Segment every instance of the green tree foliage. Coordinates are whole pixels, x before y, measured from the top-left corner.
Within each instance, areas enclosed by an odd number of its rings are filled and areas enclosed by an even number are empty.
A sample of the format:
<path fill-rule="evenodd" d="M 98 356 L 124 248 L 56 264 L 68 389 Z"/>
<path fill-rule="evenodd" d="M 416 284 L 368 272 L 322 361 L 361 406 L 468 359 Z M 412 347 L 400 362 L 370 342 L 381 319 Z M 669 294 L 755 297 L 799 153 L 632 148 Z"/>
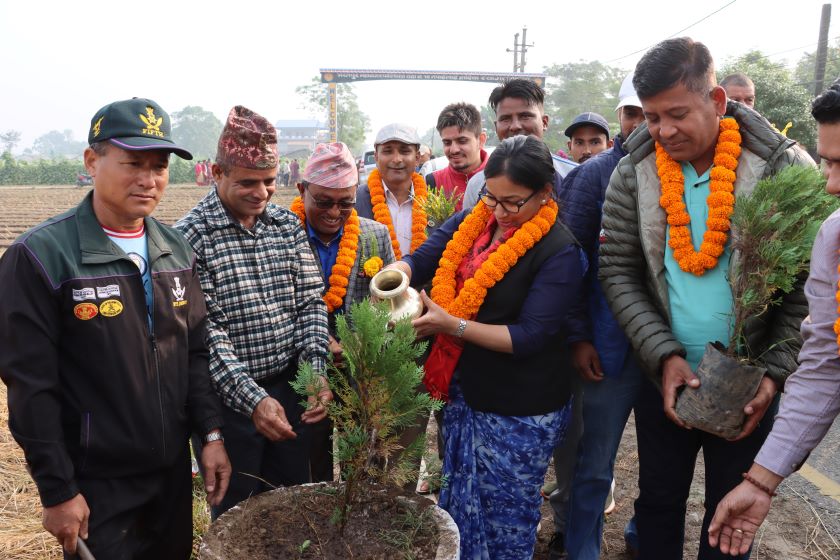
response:
<path fill-rule="evenodd" d="M 487 136 L 486 145 L 489 146 L 498 146 L 500 142 L 495 129 L 495 120 L 496 116 L 495 113 L 490 105 L 483 105 L 480 109 L 482 121 L 482 126 L 485 131 Z"/>
<path fill-rule="evenodd" d="M 212 112 L 205 110 L 199 106 L 186 106 L 180 111 L 172 113 L 172 135 L 174 140 L 192 153 L 197 159 L 215 158 L 218 140 L 223 127 L 222 123 Z"/>
<path fill-rule="evenodd" d="M 816 138 L 816 125 L 810 114 L 811 96 L 803 86 L 797 84 L 790 70 L 783 65 L 773 62 L 759 51 L 751 51 L 725 64 L 718 74 L 719 80 L 731 73 L 742 72 L 753 80 L 756 90 L 755 109 L 764 116 L 779 129 L 783 129 L 789 121 L 794 125 L 787 133 L 788 137 L 797 140 L 809 149 L 815 148 Z"/>
<path fill-rule="evenodd" d="M 80 158 L 87 146 L 87 142 L 74 140 L 72 131 L 67 129 L 62 132 L 55 130 L 49 132 L 37 138 L 34 142 L 32 148 L 33 153 L 44 158 L 50 159 L 63 157 L 72 158 Z"/>
<path fill-rule="evenodd" d="M 825 179 L 817 169 L 792 166 L 769 178 L 760 180 L 751 195 L 737 197 L 731 221 L 733 234 L 731 245 L 733 253 L 735 272 L 730 276 L 734 303 L 734 323 L 729 348 L 731 356 L 744 343 L 743 334 L 744 327 L 749 318 L 760 315 L 770 306 L 779 303 L 783 294 L 790 293 L 802 276 L 807 275 L 812 245 L 822 221 L 840 206 L 840 201 L 825 192 Z M 770 341 L 775 344 L 784 344 L 784 341 Z"/>
<path fill-rule="evenodd" d="M 439 134 L 435 128 L 431 126 L 425 133 L 421 135 L 421 143 L 429 146 L 432 151 L 433 157 L 438 157 L 443 155 L 443 145 Z"/>
<path fill-rule="evenodd" d="M 423 378 L 423 369 L 415 363 L 423 353 L 426 344 L 416 342 L 414 330 L 409 319 L 400 320 L 389 330 L 389 314 L 385 304 L 373 304 L 366 300 L 350 306 L 349 315 L 337 316 L 337 333 L 343 347 L 344 369 L 330 365 L 330 386 L 336 397 L 328 406 L 328 414 L 336 427 L 335 444 L 345 483 L 335 518 L 343 525 L 365 482 L 390 483 L 400 486 L 418 476 L 413 463 L 422 453 L 425 438 L 421 437 L 401 452 L 398 460 L 394 460 L 395 453 L 401 450 L 399 436 L 402 430 L 416 424 L 417 418 L 439 408 L 442 403 L 433 399 L 425 392 L 418 393 L 417 388 Z M 317 393 L 317 374 L 309 363 L 302 363 L 292 386 L 298 394 L 308 397 Z"/>
<path fill-rule="evenodd" d="M 60 158 L 52 160 L 43 159 L 30 162 L 16 160 L 8 150 L 0 156 L 0 185 L 67 185 L 75 183 L 77 173 L 84 171 L 84 166 L 79 159 Z"/>
<path fill-rule="evenodd" d="M 557 64 L 547 68 L 545 72 L 549 78 L 547 85 L 545 109 L 550 118 L 549 127 L 543 139 L 553 152 L 560 148 L 567 149 L 567 139 L 563 132 L 577 114 L 589 111 L 598 113 L 605 117 L 614 131 L 618 131 L 618 123 L 615 108 L 618 102 L 618 94 L 621 82 L 629 72 L 597 61 Z"/>
<path fill-rule="evenodd" d="M 11 153 L 20 141 L 22 135 L 20 131 L 12 130 L 7 130 L 6 132 L 0 133 L 0 144 L 2 144 L 2 154 L 7 152 Z"/>
<path fill-rule="evenodd" d="M 794 78 L 798 84 L 802 86 L 813 95 L 814 88 L 816 57 L 816 52 L 805 52 L 795 66 L 794 73 Z M 829 86 L 832 82 L 840 77 L 840 37 L 833 45 L 828 45 L 824 82 L 825 87 Z"/>
<path fill-rule="evenodd" d="M 365 135 L 370 131 L 370 119 L 359 107 L 356 93 L 351 84 L 337 84 L 337 132 L 338 140 L 345 143 L 353 154 L 360 154 L 364 148 Z M 328 101 L 327 84 L 321 82 L 319 77 L 314 77 L 310 83 L 296 88 L 296 93 L 303 97 L 305 108 L 316 112 L 327 117 Z"/>
<path fill-rule="evenodd" d="M 81 159 L 60 158 L 56 159 L 40 159 L 29 162 L 14 158 L 10 152 L 6 151 L 0 154 L 0 185 L 70 185 L 75 183 L 77 174 L 86 172 Z M 193 162 L 183 160 L 173 154 L 170 158 L 169 172 L 170 176 L 170 184 L 183 183 L 194 184 L 195 180 Z"/>
<path fill-rule="evenodd" d="M 180 157 L 174 155 L 170 156 L 169 169 L 169 184 L 195 184 L 195 173 L 194 168 L 195 160 L 190 161 L 181 159 Z"/>

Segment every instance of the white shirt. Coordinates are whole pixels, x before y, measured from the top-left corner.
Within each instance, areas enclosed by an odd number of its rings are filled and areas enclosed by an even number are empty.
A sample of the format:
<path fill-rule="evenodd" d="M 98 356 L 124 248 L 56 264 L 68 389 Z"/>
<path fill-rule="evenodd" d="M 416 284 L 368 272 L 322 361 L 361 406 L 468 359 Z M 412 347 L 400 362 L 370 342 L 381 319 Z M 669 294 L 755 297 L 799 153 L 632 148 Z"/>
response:
<path fill-rule="evenodd" d="M 404 202 L 400 204 L 395 196 L 383 181 L 383 187 L 386 203 L 388 207 L 401 254 L 406 255 L 410 254 L 411 250 L 412 234 L 412 209 L 414 197 L 414 190 L 412 185 L 408 199 Z"/>

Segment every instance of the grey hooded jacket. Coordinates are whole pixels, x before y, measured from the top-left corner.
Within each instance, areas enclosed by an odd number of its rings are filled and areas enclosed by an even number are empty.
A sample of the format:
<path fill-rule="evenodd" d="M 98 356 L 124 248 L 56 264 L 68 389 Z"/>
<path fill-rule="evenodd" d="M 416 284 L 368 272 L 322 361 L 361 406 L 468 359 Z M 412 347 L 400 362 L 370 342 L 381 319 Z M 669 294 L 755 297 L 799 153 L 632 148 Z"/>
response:
<path fill-rule="evenodd" d="M 656 384 L 661 382 L 662 361 L 673 355 L 685 356 L 685 351 L 670 329 L 670 309 L 664 262 L 666 231 L 666 213 L 659 205 L 660 183 L 657 173 L 654 141 L 643 123 L 628 139 L 625 145 L 628 153 L 619 163 L 611 177 L 603 208 L 603 228 L 599 262 L 599 277 L 609 305 L 629 339 L 642 365 Z M 803 291 L 805 277 L 801 278 L 795 289 L 783 297 L 781 304 L 748 321 L 745 327 L 747 356 L 759 360 L 780 388 L 797 365 L 797 357 L 802 341 L 798 328 L 809 311 Z M 760 179 L 770 176 L 788 165 L 814 166 L 814 161 L 796 143 L 777 132 L 762 116 L 739 103 L 729 102 L 726 113 L 738 121 L 742 138 L 742 153 L 736 173 L 735 196 L 749 194 Z"/>

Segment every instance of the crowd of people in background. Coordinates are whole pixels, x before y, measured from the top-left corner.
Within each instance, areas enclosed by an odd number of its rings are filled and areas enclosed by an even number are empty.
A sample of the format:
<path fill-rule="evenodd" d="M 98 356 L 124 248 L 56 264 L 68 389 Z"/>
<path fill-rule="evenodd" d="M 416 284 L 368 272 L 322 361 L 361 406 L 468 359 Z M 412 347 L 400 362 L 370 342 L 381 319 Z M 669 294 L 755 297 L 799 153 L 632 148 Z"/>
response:
<path fill-rule="evenodd" d="M 717 83 L 712 55 L 702 43 L 679 37 L 654 45 L 622 83 L 611 120 L 586 108 L 569 123 L 555 123 L 545 110 L 545 91 L 529 79 L 512 79 L 488 92 L 499 145 L 488 151 L 480 111 L 470 103 L 454 102 L 441 109 L 436 125 L 447 164 L 428 171 L 433 155 L 412 126 L 395 121 L 376 132 L 375 167 L 360 185 L 359 162 L 342 142 L 318 144 L 304 164 L 279 157 L 276 130 L 265 117 L 240 105 L 230 109 L 214 159 L 195 163 L 196 183 L 213 188 L 171 229 L 149 218 L 167 187 L 169 154 L 193 157 L 171 139 L 170 116 L 152 100 L 136 98 L 109 104 L 94 114 L 84 158 L 95 187 L 80 205 L 26 233 L 0 258 L 0 374 L 9 391 L 9 429 L 24 451 L 44 507 L 44 525 L 72 555 L 80 537 L 98 558 L 190 558 L 192 532 L 189 439 L 193 440 L 214 519 L 242 500 L 273 487 L 334 480 L 328 363 L 341 367 L 344 355 L 335 319 L 368 295 L 370 285 L 359 237 L 375 245 L 384 267 L 398 269 L 420 291 L 426 312 L 412 323 L 419 339 L 429 340 L 422 390 L 447 403 L 437 417 L 444 479 L 438 502 L 459 526 L 461 559 L 531 559 L 544 498 L 552 505 L 554 529 L 548 552 L 551 559 L 598 560 L 605 516 L 614 511 L 615 457 L 630 414 L 634 410 L 639 460 L 638 497 L 623 536 L 634 558 L 661 560 L 682 559 L 687 501 L 699 450 L 705 456 L 705 508 L 698 559 L 746 558 L 780 481 L 798 468 L 840 411 L 838 342 L 835 334 L 840 228 L 838 212 L 823 224 L 814 249 L 810 279 L 782 298 L 773 320 L 748 323 L 749 354 L 766 368 L 738 438 L 728 439 L 687 426 L 674 410 L 678 391 L 699 385 L 696 371 L 707 341 L 728 340 L 733 303 L 729 275 L 750 273 L 733 267 L 728 231 L 734 196 L 751 192 L 758 181 L 790 166 L 814 167 L 812 158 L 753 109 L 757 93 L 749 77 L 736 73 Z M 840 82 L 813 103 L 829 192 L 840 192 Z M 423 203 L 430 187 L 453 198 L 455 214 L 429 228 Z M 302 362 L 320 374 L 317 394 L 302 404 L 289 383 Z M 566 151 L 554 155 L 542 139 L 549 127 L 565 126 Z M 296 188 L 298 195 L 287 209 L 270 202 L 278 186 Z M 425 428 L 429 418 L 419 418 L 400 435 L 403 449 Z M 724 140 L 738 145 L 727 160 L 716 151 Z M 136 115 L 162 119 L 153 131 Z M 676 234 L 677 225 L 688 230 L 687 242 Z M 713 220 L 726 220 L 726 227 L 712 231 Z M 555 482 L 544 484 L 551 463 Z"/>

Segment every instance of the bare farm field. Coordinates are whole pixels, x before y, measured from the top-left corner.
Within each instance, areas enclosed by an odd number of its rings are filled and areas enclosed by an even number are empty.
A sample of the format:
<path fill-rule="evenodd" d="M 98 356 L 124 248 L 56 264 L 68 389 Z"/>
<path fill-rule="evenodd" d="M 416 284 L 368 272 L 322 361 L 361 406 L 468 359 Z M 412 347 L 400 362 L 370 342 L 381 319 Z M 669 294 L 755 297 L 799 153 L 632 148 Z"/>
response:
<path fill-rule="evenodd" d="M 770 515 L 760 531 L 751 558 L 769 560 L 840 559 L 840 495 L 827 497 L 825 488 L 818 488 L 799 475 L 795 475 L 781 487 Z M 41 510 L 36 490 L 26 470 L 22 452 L 9 434 L 5 386 L 0 385 L 0 559 L 36 560 L 62 558 L 55 539 L 41 529 Z M 48 218 L 74 206 L 90 191 L 88 187 L 0 187 L 0 254 L 22 233 Z M 632 417 L 623 438 L 616 465 L 616 511 L 606 519 L 601 559 L 611 560 L 630 559 L 623 542 L 623 528 L 633 513 L 633 501 L 637 495 L 638 458 L 635 442 L 635 427 Z M 154 216 L 167 224 L 172 224 L 196 204 L 207 192 L 207 188 L 190 185 L 170 185 Z M 690 493 L 686 523 L 685 558 L 695 558 L 703 514 L 703 457 L 698 460 L 694 484 Z M 840 480 L 840 470 L 837 450 L 840 446 L 839 431 L 835 425 L 832 447 L 820 454 L 816 452 L 809 463 L 835 480 Z M 534 559 L 548 559 L 547 545 L 552 536 L 553 524 L 550 508 L 546 502 L 542 510 L 543 515 Z M 207 516 L 197 491 L 195 522 L 197 537 L 206 525 Z M 287 206 L 297 191 L 279 188 L 274 198 L 275 203 Z M 551 469 L 547 478 L 554 477 Z"/>

